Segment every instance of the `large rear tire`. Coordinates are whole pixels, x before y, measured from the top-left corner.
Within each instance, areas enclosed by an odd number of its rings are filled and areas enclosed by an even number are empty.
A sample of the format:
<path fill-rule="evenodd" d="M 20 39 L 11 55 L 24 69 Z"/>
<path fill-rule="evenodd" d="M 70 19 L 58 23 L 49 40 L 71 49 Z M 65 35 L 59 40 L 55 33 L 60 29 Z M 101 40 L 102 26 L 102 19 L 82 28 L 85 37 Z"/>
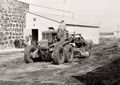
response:
<path fill-rule="evenodd" d="M 63 46 L 59 45 L 60 46 L 56 46 L 54 50 L 52 55 L 53 61 L 54 63 L 60 65 L 58 64 L 63 64 L 65 61 L 65 54 Z"/>
<path fill-rule="evenodd" d="M 74 53 L 73 46 L 72 46 L 68 44 L 66 46 L 65 44 L 64 50 L 65 48 L 66 61 L 67 62 L 71 63 L 72 62 L 74 57 Z"/>
<path fill-rule="evenodd" d="M 33 45 L 30 45 L 26 46 L 24 54 L 24 59 L 26 63 L 33 63 L 34 62 L 32 58 L 31 57 L 31 53 L 35 51 L 36 50 L 34 46 Z"/>

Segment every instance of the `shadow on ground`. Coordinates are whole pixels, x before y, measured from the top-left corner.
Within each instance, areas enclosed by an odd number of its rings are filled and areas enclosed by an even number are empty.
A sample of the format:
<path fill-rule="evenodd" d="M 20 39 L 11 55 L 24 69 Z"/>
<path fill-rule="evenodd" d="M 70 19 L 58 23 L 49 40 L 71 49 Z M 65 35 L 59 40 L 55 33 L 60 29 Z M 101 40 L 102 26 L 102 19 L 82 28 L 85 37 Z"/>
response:
<path fill-rule="evenodd" d="M 74 78 L 82 82 L 86 85 L 120 85 L 120 58 L 102 67 L 98 68 L 95 70 L 91 72 L 89 72 L 86 74 L 79 76 L 80 75 L 76 76 L 73 76 Z"/>

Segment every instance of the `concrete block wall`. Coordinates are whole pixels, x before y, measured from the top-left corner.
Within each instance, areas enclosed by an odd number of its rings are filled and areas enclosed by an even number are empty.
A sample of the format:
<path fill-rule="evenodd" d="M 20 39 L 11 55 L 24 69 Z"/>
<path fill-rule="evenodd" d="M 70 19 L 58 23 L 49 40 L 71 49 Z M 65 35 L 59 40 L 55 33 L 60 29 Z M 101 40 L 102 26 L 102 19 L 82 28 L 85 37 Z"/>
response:
<path fill-rule="evenodd" d="M 22 40 L 24 36 L 24 32 L 23 34 L 25 27 L 26 29 L 26 11 L 29 10 L 29 5 L 22 2 L 20 2 L 16 0 L 0 0 L 0 49 L 5 49 L 14 48 L 14 40 L 17 38 L 21 38 Z"/>

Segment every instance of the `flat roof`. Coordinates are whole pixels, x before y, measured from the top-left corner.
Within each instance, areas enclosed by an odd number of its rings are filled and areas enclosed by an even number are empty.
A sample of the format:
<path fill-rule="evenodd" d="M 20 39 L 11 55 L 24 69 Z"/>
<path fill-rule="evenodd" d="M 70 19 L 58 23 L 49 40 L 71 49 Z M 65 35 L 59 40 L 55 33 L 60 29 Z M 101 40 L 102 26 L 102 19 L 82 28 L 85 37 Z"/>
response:
<path fill-rule="evenodd" d="M 99 33 L 99 35 L 114 35 L 114 33 L 112 32 L 103 32 Z"/>
<path fill-rule="evenodd" d="M 65 24 L 68 26 L 72 26 L 81 27 L 94 28 L 99 28 L 99 26 L 95 26 L 87 25 L 83 25 L 71 24 Z"/>

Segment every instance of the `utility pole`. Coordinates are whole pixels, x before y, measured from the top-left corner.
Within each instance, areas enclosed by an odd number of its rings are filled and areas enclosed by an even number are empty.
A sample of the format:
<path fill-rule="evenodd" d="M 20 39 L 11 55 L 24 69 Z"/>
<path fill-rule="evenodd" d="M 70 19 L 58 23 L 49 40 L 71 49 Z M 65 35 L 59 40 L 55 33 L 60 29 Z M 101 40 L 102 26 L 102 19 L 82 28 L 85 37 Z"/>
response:
<path fill-rule="evenodd" d="M 119 34 L 119 26 L 117 24 L 117 37 Z"/>
<path fill-rule="evenodd" d="M 72 18 L 74 18 L 74 14 L 75 13 L 71 12 L 72 14 Z"/>
<path fill-rule="evenodd" d="M 63 19 L 64 21 L 64 16 L 65 4 L 65 0 L 63 0 Z"/>

